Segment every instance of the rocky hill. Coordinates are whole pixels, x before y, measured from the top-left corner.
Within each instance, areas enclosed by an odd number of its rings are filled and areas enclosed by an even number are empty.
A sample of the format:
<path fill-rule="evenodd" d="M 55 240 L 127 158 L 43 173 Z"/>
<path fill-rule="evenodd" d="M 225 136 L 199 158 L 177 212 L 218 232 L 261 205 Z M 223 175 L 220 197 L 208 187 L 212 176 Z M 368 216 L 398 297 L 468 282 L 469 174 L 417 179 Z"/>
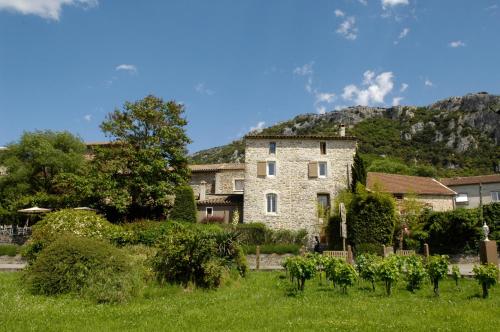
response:
<path fill-rule="evenodd" d="M 302 134 L 337 134 L 340 122 L 347 126 L 347 133 L 357 136 L 359 140 L 359 149 L 368 164 L 382 159 L 408 165 L 434 168 L 437 175 L 445 176 L 492 173 L 499 170 L 500 152 L 500 96 L 482 92 L 458 97 L 452 97 L 424 107 L 408 106 L 399 106 L 386 108 L 357 106 L 321 114 L 304 114 L 264 129 L 263 134 L 297 135 Z M 227 145 L 200 151 L 193 154 L 191 158 L 194 163 L 244 162 L 244 143 L 240 139 Z"/>

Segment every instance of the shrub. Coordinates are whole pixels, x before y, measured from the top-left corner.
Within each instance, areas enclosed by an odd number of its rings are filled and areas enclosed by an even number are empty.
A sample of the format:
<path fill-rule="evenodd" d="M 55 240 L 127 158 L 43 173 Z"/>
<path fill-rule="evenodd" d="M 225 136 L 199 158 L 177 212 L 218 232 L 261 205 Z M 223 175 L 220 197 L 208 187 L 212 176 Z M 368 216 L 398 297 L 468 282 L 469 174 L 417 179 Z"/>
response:
<path fill-rule="evenodd" d="M 148 246 L 153 246 L 158 240 L 162 236 L 167 233 L 169 227 L 168 222 L 163 222 L 143 220 L 134 222 L 122 224 L 121 231 L 116 233 L 112 240 L 114 244 L 121 246 L 130 245 L 136 245 L 140 244 Z"/>
<path fill-rule="evenodd" d="M 220 216 L 209 216 L 211 217 L 207 217 L 202 220 L 201 221 L 202 224 L 215 223 L 215 224 L 219 223 L 220 224 L 224 223 L 224 217 Z"/>
<path fill-rule="evenodd" d="M 400 277 L 401 264 L 400 260 L 397 256 L 393 255 L 389 257 L 382 260 L 377 269 L 377 277 L 385 283 L 386 292 L 389 297 L 392 291 L 392 287 L 394 283 L 398 281 Z"/>
<path fill-rule="evenodd" d="M 447 275 L 448 271 L 448 256 L 444 255 L 435 255 L 429 257 L 426 266 L 427 272 L 433 284 L 433 289 L 436 296 L 439 296 L 439 281 Z"/>
<path fill-rule="evenodd" d="M 96 240 L 64 235 L 41 251 L 34 263 L 28 267 L 24 274 L 24 279 L 32 293 L 37 294 L 52 295 L 70 293 L 75 293 L 84 297 L 88 297 L 98 302 L 122 302 L 137 294 L 140 287 L 140 275 L 130 262 L 126 254 L 108 243 Z"/>
<path fill-rule="evenodd" d="M 375 283 L 377 276 L 377 269 L 382 257 L 372 254 L 363 254 L 356 257 L 356 266 L 359 274 L 362 279 L 366 281 L 371 282 L 373 292 L 375 289 Z"/>
<path fill-rule="evenodd" d="M 348 234 L 350 243 L 357 249 L 359 245 L 370 243 L 381 246 L 382 245 L 390 244 L 392 241 L 396 219 L 395 210 L 395 203 L 393 198 L 386 194 L 376 192 L 370 193 L 360 190 L 354 196 L 348 208 L 347 219 Z"/>
<path fill-rule="evenodd" d="M 421 256 L 413 255 L 407 257 L 404 259 L 405 269 L 405 275 L 407 282 L 407 289 L 413 292 L 418 289 L 420 289 L 422 284 L 427 276 Z"/>
<path fill-rule="evenodd" d="M 343 263 L 339 265 L 339 267 L 337 273 L 337 282 L 341 288 L 343 292 L 343 293 L 347 293 L 347 287 L 353 286 L 358 276 L 353 266 L 344 261 L 342 261 Z"/>
<path fill-rule="evenodd" d="M 195 223 L 197 220 L 197 212 L 196 205 L 192 188 L 189 186 L 180 186 L 176 188 L 174 205 L 170 214 L 170 219 L 175 220 Z"/>
<path fill-rule="evenodd" d="M 360 243 L 356 248 L 356 252 L 358 255 L 361 254 L 371 254 L 375 255 L 379 254 L 382 250 L 381 251 L 382 247 L 380 244 L 374 243 Z"/>
<path fill-rule="evenodd" d="M 487 298 L 489 295 L 489 288 L 494 285 L 498 282 L 499 274 L 499 267 L 494 264 L 490 263 L 485 265 L 475 266 L 473 269 L 474 277 L 479 283 L 482 287 L 483 294 L 483 298 Z"/>
<path fill-rule="evenodd" d="M 237 241 L 238 234 L 233 232 L 226 232 L 219 228 L 214 229 L 194 227 L 190 227 L 177 223 L 172 225 L 169 232 L 163 237 L 158 246 L 158 252 L 152 260 L 153 269 L 159 282 L 179 283 L 185 286 L 192 282 L 197 287 L 213 288 L 221 284 L 221 279 L 224 275 L 223 269 L 236 268 L 243 276 L 247 270 L 246 261 L 242 256 L 242 252 Z"/>
<path fill-rule="evenodd" d="M 312 279 L 316 272 L 316 263 L 313 257 L 296 256 L 290 257 L 285 260 L 284 265 L 288 272 L 289 272 L 292 279 L 297 281 L 297 290 L 303 291 L 304 289 L 306 280 Z"/>
<path fill-rule="evenodd" d="M 424 229 L 428 234 L 428 243 L 434 252 L 450 254 L 462 253 L 465 247 L 473 248 L 477 251 L 479 241 L 482 234 L 480 227 L 479 218 L 477 209 L 456 209 L 456 210 L 444 212 L 432 212 L 424 215 Z"/>
<path fill-rule="evenodd" d="M 44 218 L 33 227 L 32 235 L 23 248 L 23 254 L 27 259 L 29 263 L 33 262 L 40 251 L 59 238 L 62 234 L 68 234 L 80 237 L 90 238 L 100 240 L 109 240 L 116 236 L 120 231 L 119 227 L 110 223 L 103 217 L 92 211 L 85 211 L 70 209 L 66 209 L 47 214 Z"/>
<path fill-rule="evenodd" d="M 7 244 L 1 244 L 0 247 L 0 256 L 12 256 L 10 257 L 16 256 L 17 253 L 19 248 L 17 245 Z"/>
<path fill-rule="evenodd" d="M 260 223 L 248 223 L 244 224 L 237 224 L 236 229 L 240 234 L 240 240 L 242 244 L 255 245 L 260 245 L 264 244 L 266 240 L 266 236 L 267 228 L 264 224 Z"/>
<path fill-rule="evenodd" d="M 341 267 L 346 262 L 340 258 L 330 257 L 325 261 L 324 266 L 324 268 L 326 276 L 327 279 L 332 281 L 334 288 L 339 282 L 340 273 Z"/>

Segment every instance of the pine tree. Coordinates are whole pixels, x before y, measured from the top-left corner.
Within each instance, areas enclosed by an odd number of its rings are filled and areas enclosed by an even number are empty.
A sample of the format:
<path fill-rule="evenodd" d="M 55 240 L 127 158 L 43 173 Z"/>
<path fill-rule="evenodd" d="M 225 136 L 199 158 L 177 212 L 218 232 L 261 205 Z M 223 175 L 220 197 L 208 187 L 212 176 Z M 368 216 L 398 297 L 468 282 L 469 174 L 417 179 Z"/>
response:
<path fill-rule="evenodd" d="M 351 168 L 352 176 L 351 186 L 351 190 L 354 194 L 356 191 L 356 187 L 357 183 L 361 183 L 362 185 L 366 185 L 366 181 L 367 175 L 365 167 L 363 160 L 359 154 L 357 151 L 354 157 L 354 162 Z"/>

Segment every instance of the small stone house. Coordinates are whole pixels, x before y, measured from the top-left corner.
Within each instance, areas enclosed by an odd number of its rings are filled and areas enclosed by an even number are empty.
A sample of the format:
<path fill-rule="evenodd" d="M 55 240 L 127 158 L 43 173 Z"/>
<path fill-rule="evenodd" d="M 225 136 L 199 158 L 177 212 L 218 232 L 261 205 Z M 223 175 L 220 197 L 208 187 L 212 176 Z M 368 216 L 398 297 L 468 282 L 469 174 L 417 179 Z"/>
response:
<path fill-rule="evenodd" d="M 238 222 L 242 222 L 243 210 L 243 200 L 245 169 L 245 164 L 208 164 L 204 165 L 190 165 L 191 175 L 190 185 L 193 189 L 197 205 L 198 214 L 197 218 L 199 222 L 210 221 L 216 221 L 225 223 Z"/>
<path fill-rule="evenodd" d="M 483 204 L 488 204 L 496 202 L 500 202 L 500 174 L 494 174 L 492 175 L 486 175 L 465 177 L 445 178 L 440 179 L 440 182 L 456 192 L 457 194 L 454 198 L 456 208 L 477 208 L 480 204 L 480 190 Z"/>
<path fill-rule="evenodd" d="M 454 209 L 454 197 L 457 193 L 440 182 L 433 178 L 392 174 L 373 172 L 368 172 L 367 177 L 367 184 L 366 186 L 368 190 L 375 190 L 392 194 L 398 201 L 402 201 L 407 197 L 415 195 L 416 200 L 422 202 L 428 207 L 435 211 L 446 211 Z"/>

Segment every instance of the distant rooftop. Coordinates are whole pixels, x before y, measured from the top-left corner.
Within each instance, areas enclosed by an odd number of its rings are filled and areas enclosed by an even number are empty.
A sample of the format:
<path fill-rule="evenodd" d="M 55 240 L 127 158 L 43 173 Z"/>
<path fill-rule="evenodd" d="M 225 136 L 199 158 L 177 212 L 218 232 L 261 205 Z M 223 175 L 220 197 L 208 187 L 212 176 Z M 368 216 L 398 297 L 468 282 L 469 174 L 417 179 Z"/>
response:
<path fill-rule="evenodd" d="M 500 183 L 500 174 L 494 174 L 492 175 L 487 175 L 473 176 L 465 177 L 443 178 L 439 180 L 444 184 L 449 186 L 454 185 L 460 185 L 475 184 L 484 183 L 482 184 L 491 183 Z"/>
<path fill-rule="evenodd" d="M 210 164 L 188 165 L 192 172 L 213 172 L 227 170 L 244 170 L 245 168 L 245 164 L 241 163 L 224 163 L 222 164 Z"/>
<path fill-rule="evenodd" d="M 451 196 L 456 195 L 456 193 L 435 179 L 427 177 L 410 176 L 373 172 L 368 172 L 367 181 L 367 188 L 371 190 L 378 189 L 383 192 L 394 194 L 443 195 Z"/>
<path fill-rule="evenodd" d="M 315 140 L 357 140 L 356 136 L 349 136 L 327 135 L 286 135 L 266 134 L 250 134 L 243 137 L 246 139 L 292 139 Z"/>

